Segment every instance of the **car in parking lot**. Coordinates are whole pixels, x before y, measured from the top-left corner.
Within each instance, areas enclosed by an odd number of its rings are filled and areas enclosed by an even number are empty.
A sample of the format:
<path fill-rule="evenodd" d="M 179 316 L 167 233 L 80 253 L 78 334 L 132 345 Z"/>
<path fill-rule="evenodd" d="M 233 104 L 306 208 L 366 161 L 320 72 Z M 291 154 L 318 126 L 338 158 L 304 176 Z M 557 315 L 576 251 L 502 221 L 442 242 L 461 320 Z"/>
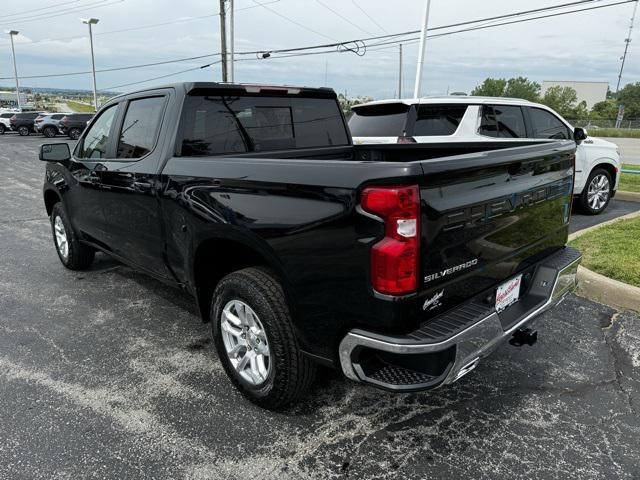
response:
<path fill-rule="evenodd" d="M 10 118 L 10 126 L 12 131 L 16 131 L 22 136 L 27 136 L 32 133 L 36 132 L 34 122 L 37 117 L 43 113 L 41 112 L 24 112 L 15 114 Z"/>
<path fill-rule="evenodd" d="M 78 139 L 86 127 L 88 122 L 93 118 L 94 114 L 92 113 L 74 113 L 65 115 L 59 122 L 58 125 L 59 132 L 64 135 L 67 135 L 74 140 Z"/>
<path fill-rule="evenodd" d="M 36 118 L 34 122 L 34 126 L 37 133 L 41 133 L 46 137 L 51 138 L 55 137 L 59 132 L 59 123 L 63 118 L 69 114 L 65 113 L 61 113 L 47 114 L 43 113 Z"/>
<path fill-rule="evenodd" d="M 4 113 L 0 113 L 0 134 L 4 134 L 6 130 L 11 130 L 10 121 L 10 119 L 16 114 L 13 112 L 2 112 Z"/>
<path fill-rule="evenodd" d="M 556 112 L 547 106 L 520 99 L 489 97 L 473 97 L 448 96 L 400 100 L 396 99 L 377 101 L 355 106 L 349 124 L 355 143 L 360 144 L 389 143 L 427 143 L 431 144 L 470 143 L 499 143 L 526 144 L 532 141 L 576 140 L 576 173 L 574 193 L 586 214 L 598 214 L 604 211 L 615 194 L 618 187 L 622 165 L 618 148 L 615 144 L 598 138 L 587 137 L 585 129 L 574 127 Z"/>

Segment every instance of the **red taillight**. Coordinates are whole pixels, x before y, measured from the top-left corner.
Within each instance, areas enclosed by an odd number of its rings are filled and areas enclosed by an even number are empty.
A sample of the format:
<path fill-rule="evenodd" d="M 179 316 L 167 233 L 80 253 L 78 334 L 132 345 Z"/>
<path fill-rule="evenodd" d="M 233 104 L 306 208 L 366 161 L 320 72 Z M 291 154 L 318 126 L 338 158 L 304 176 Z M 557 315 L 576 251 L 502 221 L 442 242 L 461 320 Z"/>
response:
<path fill-rule="evenodd" d="M 417 143 L 415 139 L 413 137 L 403 136 L 399 136 L 397 139 L 397 143 L 400 144 L 408 144 Z"/>
<path fill-rule="evenodd" d="M 373 288 L 380 293 L 392 295 L 405 295 L 416 291 L 418 283 L 419 257 L 419 218 L 420 210 L 418 185 L 397 187 L 369 187 L 364 189 L 361 200 L 361 206 L 364 211 L 380 217 L 385 221 L 385 238 L 374 245 L 371 250 L 371 279 Z"/>
<path fill-rule="evenodd" d="M 63 116 L 65 117 L 62 117 L 59 123 L 66 123 L 68 121 L 68 117 L 67 116 Z"/>

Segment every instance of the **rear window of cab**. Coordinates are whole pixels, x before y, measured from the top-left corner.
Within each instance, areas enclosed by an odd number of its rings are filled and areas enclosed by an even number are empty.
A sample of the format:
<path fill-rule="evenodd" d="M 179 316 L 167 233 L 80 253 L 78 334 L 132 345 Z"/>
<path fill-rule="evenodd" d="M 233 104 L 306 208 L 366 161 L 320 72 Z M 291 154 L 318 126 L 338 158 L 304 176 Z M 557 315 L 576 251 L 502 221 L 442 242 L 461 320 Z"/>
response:
<path fill-rule="evenodd" d="M 412 136 L 449 136 L 455 133 L 467 109 L 468 105 L 418 105 L 410 106 L 403 103 L 386 104 L 358 107 L 354 108 L 352 116 L 349 121 L 349 126 L 353 137 L 396 137 L 405 135 Z"/>

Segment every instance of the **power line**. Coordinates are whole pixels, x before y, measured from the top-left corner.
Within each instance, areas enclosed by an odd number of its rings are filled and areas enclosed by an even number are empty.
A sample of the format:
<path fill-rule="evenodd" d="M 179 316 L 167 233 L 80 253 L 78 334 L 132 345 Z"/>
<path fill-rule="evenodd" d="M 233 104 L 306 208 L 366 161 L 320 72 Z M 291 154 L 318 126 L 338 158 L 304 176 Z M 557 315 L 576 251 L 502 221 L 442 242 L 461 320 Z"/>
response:
<path fill-rule="evenodd" d="M 352 0 L 352 2 L 367 18 L 385 33 L 388 33 L 386 29 L 381 25 L 371 16 L 355 1 L 357 0 Z"/>
<path fill-rule="evenodd" d="M 206 68 L 221 63 L 221 61 L 217 61 L 208 64 L 197 67 L 187 69 L 172 73 L 150 78 L 144 80 L 123 84 L 109 87 L 99 90 L 102 91 L 107 91 L 115 89 L 144 83 L 181 74 Z"/>
<path fill-rule="evenodd" d="M 266 4 L 260 3 L 256 0 L 252 0 L 253 2 L 279 17 L 299 27 L 330 40 L 336 40 L 333 38 L 315 30 L 288 17 L 267 6 Z"/>
<path fill-rule="evenodd" d="M 270 58 L 285 58 L 296 56 L 312 55 L 350 51 L 357 53 L 362 49 L 366 50 L 367 46 L 365 42 L 373 40 L 388 40 L 383 42 L 371 43 L 369 47 L 383 46 L 411 42 L 419 39 L 419 37 L 405 38 L 409 35 L 419 33 L 419 29 L 393 34 L 376 36 L 361 39 L 310 46 L 281 49 L 237 52 L 237 55 L 257 55 L 269 53 Z M 512 21 L 466 28 L 434 35 L 427 35 L 430 39 L 460 33 L 541 19 L 619 5 L 634 2 L 638 0 L 622 0 L 614 3 L 573 10 L 529 18 L 519 19 Z M 147 67 L 193 60 L 219 55 L 219 53 L 209 54 L 144 64 L 110 68 L 97 70 L 97 72 L 109 72 Z M 82 72 L 71 72 L 59 74 L 35 75 L 19 77 L 22 79 L 37 78 L 60 77 L 87 74 L 92 72 L 86 71 Z M 478 19 L 478 20 L 430 28 L 429 31 L 445 29 L 464 24 L 485 22 L 489 19 Z M 522 12 L 490 18 L 492 20 L 514 16 L 521 16 Z M 308 52 L 308 50 L 315 50 L 333 47 L 335 49 L 315 52 Z M 562 6 L 547 7 L 548 11 L 556 9 Z M 12 77 L 0 77 L 0 80 L 8 80 Z M 573 5 L 577 3 L 586 3 L 582 1 L 564 5 Z M 271 54 L 288 54 L 272 57 Z M 600 0 L 587 0 L 591 2 Z M 542 9 L 536 9 L 539 13 Z"/>
<path fill-rule="evenodd" d="M 148 29 L 170 25 L 190 22 L 219 16 L 219 12 L 200 16 L 188 17 L 175 20 L 151 24 L 143 25 L 121 29 L 95 33 L 94 36 L 101 36 Z M 86 38 L 86 36 L 68 36 L 66 37 L 56 37 L 23 43 L 22 46 L 29 46 L 56 41 L 82 39 Z M 262 5 L 251 5 L 241 8 L 237 8 L 235 12 L 258 8 Z M 268 5 L 280 2 L 282 0 L 272 0 L 263 4 Z"/>
<path fill-rule="evenodd" d="M 337 16 L 346 22 L 355 27 L 366 34 L 372 36 L 373 34 L 369 32 L 356 23 L 344 16 L 337 11 L 330 7 L 320 0 L 316 0 L 317 3 Z"/>
<path fill-rule="evenodd" d="M 46 20 L 62 16 L 70 15 L 89 10 L 110 6 L 116 4 L 122 3 L 126 0 L 116 0 L 112 1 L 104 0 L 99 0 L 101 1 L 83 5 L 82 8 L 77 8 L 71 11 L 56 12 L 55 14 L 51 14 L 47 13 L 48 16 L 39 17 L 38 15 L 29 17 L 25 19 L 14 19 L 8 22 L 2 22 L 0 25 L 12 25 L 36 22 L 42 20 Z"/>
<path fill-rule="evenodd" d="M 31 13 L 54 8 L 58 8 L 58 7 L 74 3 L 77 3 L 81 0 L 73 0 L 67 2 L 40 8 L 26 11 L 19 12 L 3 15 L 0 16 L 0 18 L 3 18 L 17 16 L 21 16 L 25 14 L 31 14 Z"/>

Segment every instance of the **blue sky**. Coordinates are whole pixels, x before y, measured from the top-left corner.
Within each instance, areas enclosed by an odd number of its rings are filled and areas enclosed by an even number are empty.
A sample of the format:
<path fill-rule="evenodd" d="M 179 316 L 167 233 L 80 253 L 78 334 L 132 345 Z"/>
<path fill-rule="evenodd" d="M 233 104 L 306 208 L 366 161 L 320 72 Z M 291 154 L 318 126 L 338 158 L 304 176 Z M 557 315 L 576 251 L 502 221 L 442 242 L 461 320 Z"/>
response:
<path fill-rule="evenodd" d="M 0 32 L 14 28 L 22 33 L 16 40 L 19 75 L 32 75 L 70 72 L 91 69 L 87 26 L 80 22 L 79 17 L 96 17 L 101 20 L 94 30 L 97 68 L 109 68 L 219 52 L 219 19 L 216 15 L 194 20 L 188 18 L 215 14 L 218 10 L 218 0 L 24 0 L 20 2 L 4 2 L 0 17 Z M 633 4 L 627 4 L 595 11 L 431 39 L 427 45 L 423 94 L 441 94 L 450 91 L 468 91 L 488 76 L 527 76 L 535 80 L 574 80 L 607 81 L 614 88 Z M 236 51 L 266 50 L 319 44 L 418 29 L 421 22 L 424 0 L 258 0 L 269 7 L 259 6 L 256 0 L 236 0 Z M 236 81 L 319 86 L 326 85 L 350 95 L 368 95 L 378 98 L 392 97 L 397 91 L 398 56 L 396 45 L 382 50 L 371 49 L 361 57 L 349 52 L 314 56 L 259 60 L 249 55 L 236 65 Z M 569 0 L 536 1 L 524 0 L 432 0 L 430 27 L 443 25 L 562 3 Z M 133 70 L 98 74 L 98 85 L 100 89 L 200 66 L 215 58 Z M 24 79 L 20 84 L 34 87 L 91 88 L 90 74 L 58 78 Z M 118 90 L 124 91 L 150 85 L 186 80 L 220 80 L 220 67 L 216 66 Z M 631 46 L 623 83 L 640 81 L 640 37 Z M 417 43 L 404 47 L 405 95 L 412 91 L 417 55 Z M 12 71 L 8 35 L 0 35 L 0 77 L 11 77 Z M 173 21 L 187 20 L 157 27 L 117 33 L 108 32 Z M 364 8 L 373 20 L 364 16 L 357 6 Z M 12 85 L 12 80 L 0 80 L 0 85 Z"/>

